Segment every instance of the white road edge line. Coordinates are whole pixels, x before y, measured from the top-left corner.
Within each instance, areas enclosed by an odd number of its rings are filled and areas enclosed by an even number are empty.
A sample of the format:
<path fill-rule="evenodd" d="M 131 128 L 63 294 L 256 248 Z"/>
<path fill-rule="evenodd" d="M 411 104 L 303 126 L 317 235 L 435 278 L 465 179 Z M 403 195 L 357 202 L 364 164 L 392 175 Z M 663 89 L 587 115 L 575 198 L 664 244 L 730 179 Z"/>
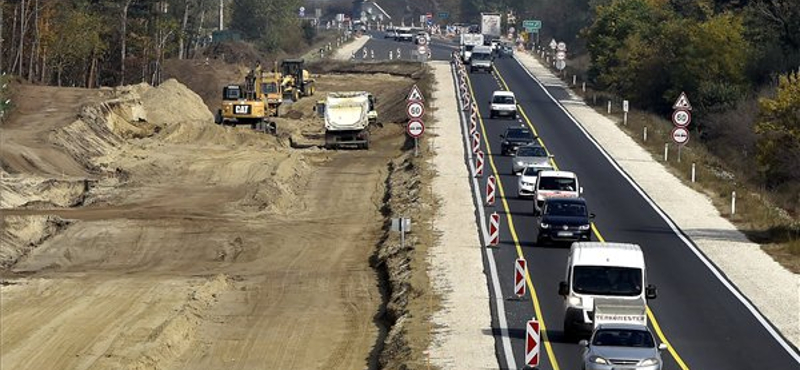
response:
<path fill-rule="evenodd" d="M 565 114 L 597 148 L 609 162 L 633 187 L 651 207 L 667 224 L 672 230 L 708 268 L 719 280 L 751 313 L 787 352 L 796 362 L 800 363 L 800 355 L 773 326 L 763 315 L 720 271 L 677 226 L 644 191 L 619 165 L 586 130 L 574 116 L 556 99 L 552 95 L 542 83 L 515 55 L 514 59 L 522 68 L 542 89 L 545 93 Z M 566 86 L 559 86 L 563 88 L 569 88 Z"/>
<path fill-rule="evenodd" d="M 482 239 L 481 250 L 486 252 L 493 289 L 495 293 L 494 302 L 500 328 L 500 333 L 504 355 L 506 359 L 506 365 L 508 369 L 517 369 L 509 334 L 507 321 L 505 315 L 506 314 L 502 292 L 500 287 L 496 264 L 493 255 L 490 250 L 486 249 L 488 242 L 488 234 L 485 223 L 486 217 L 478 181 L 475 175 L 476 171 L 473 159 L 467 121 L 463 108 L 463 103 L 458 93 L 458 78 L 455 68 L 451 64 L 451 73 L 453 77 L 460 118 L 465 152 L 467 153 L 467 164 L 472 182 L 473 194 L 479 217 L 479 226 Z"/>

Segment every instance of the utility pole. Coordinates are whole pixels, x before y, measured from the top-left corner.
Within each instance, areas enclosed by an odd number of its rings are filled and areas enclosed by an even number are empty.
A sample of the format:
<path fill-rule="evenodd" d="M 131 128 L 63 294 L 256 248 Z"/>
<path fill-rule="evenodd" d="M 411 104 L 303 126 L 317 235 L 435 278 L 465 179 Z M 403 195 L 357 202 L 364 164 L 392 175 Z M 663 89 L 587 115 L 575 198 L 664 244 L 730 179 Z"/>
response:
<path fill-rule="evenodd" d="M 4 0 L 0 0 L 0 51 L 3 51 L 1 56 L 0 54 L 0 73 L 3 72 L 3 63 L 4 55 L 10 54 L 10 52 L 6 52 L 3 48 L 3 23 L 4 25 L 3 16 L 3 9 L 5 5 L 5 1 Z"/>
<path fill-rule="evenodd" d="M 222 31 L 223 29 L 223 24 L 224 16 L 223 18 L 224 10 L 224 0 L 220 0 L 219 11 L 219 31 Z"/>

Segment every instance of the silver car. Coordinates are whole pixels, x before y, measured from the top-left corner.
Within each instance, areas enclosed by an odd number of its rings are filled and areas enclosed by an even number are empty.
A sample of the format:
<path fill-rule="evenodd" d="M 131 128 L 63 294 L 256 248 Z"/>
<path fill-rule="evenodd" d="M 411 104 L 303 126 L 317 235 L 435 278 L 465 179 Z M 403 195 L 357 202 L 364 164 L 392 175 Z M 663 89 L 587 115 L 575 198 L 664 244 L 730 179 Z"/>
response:
<path fill-rule="evenodd" d="M 663 364 L 660 352 L 668 348 L 666 344 L 657 344 L 652 334 L 647 326 L 638 324 L 600 324 L 594 331 L 589 341 L 581 340 L 579 344 L 582 348 L 583 370 L 661 370 Z"/>
<path fill-rule="evenodd" d="M 537 167 L 542 168 L 547 167 L 551 167 L 550 160 L 552 158 L 543 147 L 535 144 L 518 147 L 512 159 L 512 173 L 517 174 L 527 167 Z"/>

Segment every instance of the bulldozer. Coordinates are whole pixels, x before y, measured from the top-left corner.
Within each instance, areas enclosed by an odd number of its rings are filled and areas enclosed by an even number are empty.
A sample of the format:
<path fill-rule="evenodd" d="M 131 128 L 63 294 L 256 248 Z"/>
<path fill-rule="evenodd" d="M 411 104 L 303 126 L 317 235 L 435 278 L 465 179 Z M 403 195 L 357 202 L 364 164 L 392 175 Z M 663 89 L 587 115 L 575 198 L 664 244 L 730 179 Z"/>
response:
<path fill-rule="evenodd" d="M 215 123 L 223 125 L 249 124 L 254 130 L 275 134 L 277 129 L 275 121 L 269 121 L 269 116 L 277 116 L 279 103 L 275 101 L 270 101 L 266 92 L 271 89 L 268 83 L 263 83 L 260 66 L 249 72 L 245 79 L 244 85 L 228 85 L 223 88 L 223 100 L 222 105 L 215 116 Z M 273 87 L 277 88 L 277 83 Z"/>
<path fill-rule="evenodd" d="M 311 76 L 310 72 L 304 69 L 304 59 L 286 59 L 281 62 L 283 95 L 284 99 L 293 101 L 297 101 L 302 97 L 313 96 L 315 91 L 314 79 Z"/>

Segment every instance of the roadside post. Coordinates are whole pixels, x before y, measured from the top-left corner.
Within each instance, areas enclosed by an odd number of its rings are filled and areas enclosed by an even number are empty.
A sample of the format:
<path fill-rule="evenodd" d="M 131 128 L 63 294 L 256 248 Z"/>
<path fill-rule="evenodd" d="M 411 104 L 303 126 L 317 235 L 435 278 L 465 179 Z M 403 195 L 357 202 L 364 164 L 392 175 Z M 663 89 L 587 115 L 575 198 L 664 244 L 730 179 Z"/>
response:
<path fill-rule="evenodd" d="M 476 154 L 476 177 L 481 177 L 483 176 L 484 168 L 484 153 L 481 149 Z"/>
<path fill-rule="evenodd" d="M 690 137 L 688 127 L 691 122 L 691 113 L 692 107 L 686 94 L 683 91 L 673 105 L 674 111 L 672 115 L 672 121 L 675 127 L 672 129 L 671 136 L 677 146 L 678 152 L 677 161 L 681 162 L 681 148 L 688 142 Z"/>
<path fill-rule="evenodd" d="M 424 98 L 417 85 L 414 85 L 411 90 L 407 98 L 407 108 L 406 112 L 409 119 L 407 126 L 407 134 L 414 139 L 414 156 L 418 156 L 419 152 L 419 147 L 418 140 L 424 132 L 425 128 L 422 118 L 425 112 L 424 103 Z"/>
<path fill-rule="evenodd" d="M 525 361 L 525 366 L 533 368 L 538 367 L 540 356 L 540 325 L 537 319 L 533 318 L 527 322 L 526 327 Z"/>
<path fill-rule="evenodd" d="M 486 192 L 486 202 L 487 206 L 494 206 L 496 195 L 496 180 L 494 175 L 490 175 L 487 179 Z"/>
<path fill-rule="evenodd" d="M 518 300 L 525 296 L 526 292 L 526 282 L 525 277 L 527 274 L 527 264 L 525 259 L 520 258 L 515 260 L 514 285 L 514 290 Z"/>
<path fill-rule="evenodd" d="M 499 216 L 497 212 L 493 212 L 490 216 L 489 235 L 489 246 L 493 247 L 499 245 Z"/>
<path fill-rule="evenodd" d="M 477 154 L 480 150 L 480 133 L 476 131 L 473 135 L 473 154 Z"/>
<path fill-rule="evenodd" d="M 391 218 L 391 230 L 400 232 L 401 236 L 401 248 L 405 249 L 405 233 L 411 231 L 411 218 L 404 218 Z"/>
<path fill-rule="evenodd" d="M 623 124 L 626 125 L 627 125 L 627 120 L 629 108 L 629 101 L 627 100 L 623 100 Z"/>

